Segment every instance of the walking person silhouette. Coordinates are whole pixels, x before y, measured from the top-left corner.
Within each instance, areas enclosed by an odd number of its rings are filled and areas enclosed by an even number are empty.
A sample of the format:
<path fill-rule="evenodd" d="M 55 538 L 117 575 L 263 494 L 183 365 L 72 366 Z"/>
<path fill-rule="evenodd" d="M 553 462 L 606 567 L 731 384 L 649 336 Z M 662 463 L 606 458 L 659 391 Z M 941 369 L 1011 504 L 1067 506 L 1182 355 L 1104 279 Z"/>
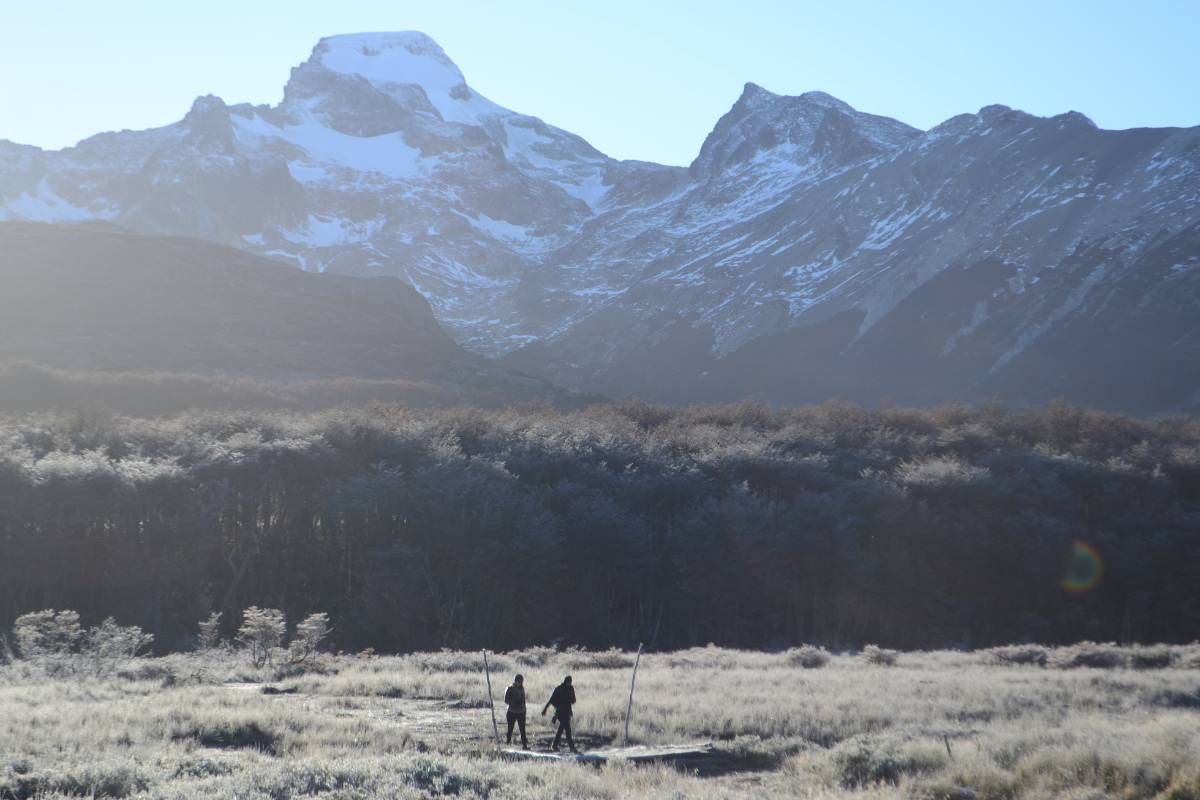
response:
<path fill-rule="evenodd" d="M 574 705 L 577 700 L 570 676 L 566 676 L 561 684 L 555 688 L 549 700 L 542 710 L 542 716 L 546 714 L 547 709 L 552 705 L 555 709 L 555 714 L 552 720 L 557 722 L 558 726 L 557 732 L 551 749 L 557 751 L 564 732 L 571 753 L 578 753 L 573 742 L 571 725 Z"/>
<path fill-rule="evenodd" d="M 522 749 L 528 749 L 528 744 L 526 736 L 526 698 L 522 675 L 517 673 L 512 684 L 505 691 L 504 700 L 507 705 L 507 743 L 511 745 L 513 735 L 514 723 L 519 727 Z"/>

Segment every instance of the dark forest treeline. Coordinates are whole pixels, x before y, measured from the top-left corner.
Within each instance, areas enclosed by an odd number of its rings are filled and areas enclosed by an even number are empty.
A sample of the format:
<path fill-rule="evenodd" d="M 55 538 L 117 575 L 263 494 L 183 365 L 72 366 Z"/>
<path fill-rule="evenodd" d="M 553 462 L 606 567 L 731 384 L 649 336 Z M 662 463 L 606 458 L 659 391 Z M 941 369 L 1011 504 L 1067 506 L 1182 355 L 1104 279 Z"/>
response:
<path fill-rule="evenodd" d="M 568 413 L 549 410 L 417 411 L 394 408 L 314 413 L 220 412 L 151 420 L 63 415 L 0 419 L 0 626 L 29 610 L 74 607 L 90 620 L 111 616 L 153 632 L 160 647 L 185 647 L 208 612 L 222 611 L 231 630 L 246 606 L 280 607 L 294 620 L 317 610 L 331 613 L 340 647 L 403 650 L 445 647 L 505 649 L 542 642 L 670 648 L 708 643 L 752 648 L 814 641 L 842 648 L 872 642 L 908 648 L 950 645 L 984 646 L 1019 640 L 1191 641 L 1200 633 L 1200 421 L 1188 417 L 1146 422 L 1058 405 L 1036 413 L 997 408 L 869 411 L 841 403 L 775 412 L 756 405 L 677 409 L 626 402 Z M 1067 592 L 1060 584 L 1075 540 L 1088 542 L 1103 557 L 1104 575 L 1091 591 Z"/>

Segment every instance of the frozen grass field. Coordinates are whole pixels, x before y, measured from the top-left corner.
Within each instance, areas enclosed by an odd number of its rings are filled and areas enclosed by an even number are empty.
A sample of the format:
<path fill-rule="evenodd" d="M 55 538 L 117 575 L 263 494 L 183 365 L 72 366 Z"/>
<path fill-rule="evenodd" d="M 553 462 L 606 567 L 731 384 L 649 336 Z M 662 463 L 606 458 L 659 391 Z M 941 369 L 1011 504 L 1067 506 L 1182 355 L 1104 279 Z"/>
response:
<path fill-rule="evenodd" d="M 714 743 L 712 767 L 689 771 L 672 767 L 509 762 L 496 753 L 479 654 L 439 653 L 398 657 L 327 656 L 303 669 L 253 669 L 241 653 L 223 651 L 130 661 L 106 678 L 48 674 L 44 665 L 19 661 L 0 668 L 0 797 L 292 798 L 439 797 L 485 798 L 872 797 L 979 798 L 1200 798 L 1200 647 L 1125 649 L 1095 645 L 1047 651 L 955 652 L 901 653 L 891 665 L 859 655 L 812 656 L 811 651 L 765 654 L 709 648 L 643 657 L 630 733 L 633 744 Z M 499 693 L 518 669 L 529 688 L 531 745 L 544 748 L 553 730 L 537 712 L 563 674 L 572 673 L 579 697 L 575 726 L 580 746 L 599 750 L 620 743 L 629 681 L 629 654 L 534 651 L 494 656 L 493 688 Z"/>

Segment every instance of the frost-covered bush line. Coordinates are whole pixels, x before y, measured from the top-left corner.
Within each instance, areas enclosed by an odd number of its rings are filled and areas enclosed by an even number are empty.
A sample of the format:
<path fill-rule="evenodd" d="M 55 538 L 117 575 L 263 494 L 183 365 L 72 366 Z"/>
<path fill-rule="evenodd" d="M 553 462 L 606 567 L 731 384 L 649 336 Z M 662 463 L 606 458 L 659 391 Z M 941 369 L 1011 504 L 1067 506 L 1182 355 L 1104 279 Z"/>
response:
<path fill-rule="evenodd" d="M 1198 622 L 1179 610 L 1200 606 L 1200 562 L 1177 556 L 1193 547 L 1200 504 L 1200 422 L 1188 416 L 1143 421 L 1059 404 L 1030 412 L 995 406 L 868 410 L 846 403 L 775 410 L 759 404 L 681 408 L 626 401 L 567 412 L 538 408 L 497 410 L 382 407 L 315 412 L 213 411 L 145 419 L 79 414 L 0 417 L 0 495 L 4 500 L 4 557 L 0 561 L 0 628 L 31 610 L 28 599 L 77 610 L 89 624 L 109 616 L 152 634 L 159 651 L 196 647 L 198 617 L 223 611 L 202 647 L 234 637 L 244 608 L 277 608 L 293 626 L 313 614 L 334 613 L 326 643 L 332 650 L 388 652 L 484 649 L 528 653 L 522 667 L 541 658 L 530 647 L 584 648 L 593 654 L 643 641 L 653 651 L 685 651 L 711 642 L 781 649 L 813 641 L 847 652 L 871 642 L 905 651 L 967 641 L 980 648 L 1020 641 L 1188 641 Z M 1114 602 L 1109 589 L 1119 577 L 1119 594 L 1137 601 Z"/>

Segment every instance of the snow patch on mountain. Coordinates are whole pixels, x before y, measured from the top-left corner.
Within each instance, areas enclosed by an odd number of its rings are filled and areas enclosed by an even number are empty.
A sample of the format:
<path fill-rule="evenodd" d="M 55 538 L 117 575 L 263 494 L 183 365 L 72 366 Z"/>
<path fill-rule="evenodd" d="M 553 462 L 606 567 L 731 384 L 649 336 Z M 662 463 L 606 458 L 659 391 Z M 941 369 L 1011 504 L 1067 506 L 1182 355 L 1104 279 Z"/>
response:
<path fill-rule="evenodd" d="M 341 168 L 364 173 L 377 173 L 396 179 L 414 177 L 432 168 L 433 163 L 421 164 L 421 152 L 416 148 L 409 146 L 400 132 L 370 137 L 351 136 L 332 129 L 309 117 L 296 125 L 277 126 L 256 114 L 249 118 L 233 117 L 239 142 L 252 149 L 279 147 L 283 142 L 292 145 L 302 151 L 303 156 L 289 160 L 289 169 L 296 179 L 304 183 L 323 182 L 329 178 L 327 167 Z"/>
<path fill-rule="evenodd" d="M 332 72 L 361 77 L 384 89 L 396 85 L 415 85 L 420 87 L 444 121 L 473 125 L 478 125 L 485 116 L 509 112 L 470 90 L 460 70 L 433 39 L 420 32 L 409 31 L 396 33 L 365 33 L 334 36 L 322 40 L 316 49 L 321 65 Z"/>
<path fill-rule="evenodd" d="M 32 192 L 23 192 L 14 199 L 6 202 L 0 209 L 0 220 L 11 220 L 54 223 L 112 219 L 115 215 L 109 208 L 97 210 L 80 207 L 63 198 L 48 185 L 47 181 L 43 178 Z"/>

